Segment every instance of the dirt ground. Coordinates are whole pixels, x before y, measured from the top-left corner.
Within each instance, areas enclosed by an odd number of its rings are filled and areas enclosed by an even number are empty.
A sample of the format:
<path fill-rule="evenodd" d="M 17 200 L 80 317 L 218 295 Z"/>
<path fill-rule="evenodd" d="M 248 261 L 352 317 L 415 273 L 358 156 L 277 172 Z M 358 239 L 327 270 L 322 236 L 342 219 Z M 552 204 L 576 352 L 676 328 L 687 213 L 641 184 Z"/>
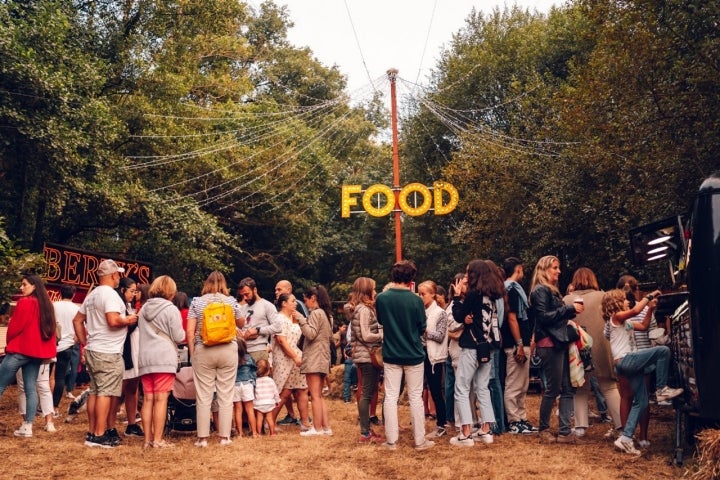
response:
<path fill-rule="evenodd" d="M 298 427 L 285 427 L 276 437 L 236 438 L 230 447 L 220 447 L 214 437 L 207 449 L 195 449 L 192 435 L 171 434 L 176 449 L 142 450 L 142 438 L 125 438 L 121 447 L 110 450 L 85 448 L 83 441 L 87 426 L 85 414 L 80 414 L 73 423 L 65 423 L 64 418 L 56 419 L 57 433 L 49 433 L 42 430 L 43 420 L 38 416 L 35 422 L 33 439 L 14 438 L 13 432 L 20 424 L 16 403 L 17 394 L 14 385 L 8 388 L 0 401 L 0 453 L 2 478 L 45 479 L 148 479 L 152 478 L 213 479 L 238 478 L 373 479 L 447 479 L 451 478 L 500 479 L 532 478 L 537 479 L 673 479 L 682 477 L 693 462 L 692 452 L 686 453 L 684 468 L 671 466 L 674 441 L 674 412 L 671 407 L 651 406 L 652 416 L 649 439 L 653 445 L 641 457 L 634 457 L 617 452 L 610 441 L 602 438 L 609 425 L 600 423 L 590 426 L 583 445 L 569 446 L 540 444 L 535 436 L 501 435 L 491 445 L 477 444 L 472 448 L 460 448 L 449 445 L 449 437 L 440 438 L 433 449 L 420 452 L 413 450 L 410 430 L 401 433 L 400 447 L 392 452 L 377 446 L 358 444 L 357 412 L 355 403 L 344 404 L 340 397 L 342 367 L 336 367 L 329 403 L 334 436 L 306 438 L 298 436 Z M 540 394 L 529 394 L 529 420 L 536 425 Z M 408 425 L 409 419 L 406 405 L 401 405 L 400 425 Z M 61 410 L 66 413 L 69 400 L 63 399 Z M 435 425 L 429 420 L 425 425 L 428 433 Z M 122 436 L 125 426 L 117 425 Z"/>

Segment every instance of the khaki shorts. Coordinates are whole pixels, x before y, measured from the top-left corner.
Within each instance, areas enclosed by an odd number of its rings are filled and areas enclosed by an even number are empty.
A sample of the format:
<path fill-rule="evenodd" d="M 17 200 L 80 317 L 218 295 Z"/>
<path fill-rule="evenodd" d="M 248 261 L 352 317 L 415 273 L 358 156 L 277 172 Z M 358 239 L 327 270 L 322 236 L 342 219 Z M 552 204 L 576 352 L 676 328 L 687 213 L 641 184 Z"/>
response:
<path fill-rule="evenodd" d="M 90 383 L 89 387 L 91 395 L 104 396 L 113 396 L 120 397 L 122 393 L 122 385 L 124 369 L 124 363 L 121 353 L 113 354 L 96 352 L 85 350 L 85 357 L 86 366 L 90 379 Z"/>

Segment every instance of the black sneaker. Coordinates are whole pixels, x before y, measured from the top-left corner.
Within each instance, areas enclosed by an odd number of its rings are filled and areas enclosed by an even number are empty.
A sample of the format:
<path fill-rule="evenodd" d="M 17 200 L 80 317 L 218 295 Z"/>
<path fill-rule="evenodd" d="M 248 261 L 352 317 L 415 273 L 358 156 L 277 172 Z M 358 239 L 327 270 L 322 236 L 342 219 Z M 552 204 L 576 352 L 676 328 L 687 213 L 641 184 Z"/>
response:
<path fill-rule="evenodd" d="M 103 436 L 113 443 L 113 446 L 117 446 L 121 443 L 121 439 L 116 429 L 112 428 L 113 429 L 106 430 L 105 434 Z"/>
<path fill-rule="evenodd" d="M 525 428 L 519 433 L 526 434 L 533 434 L 538 432 L 539 430 L 538 428 L 533 426 L 533 425 L 526 420 L 521 420 L 517 423 L 519 423 Z"/>
<path fill-rule="evenodd" d="M 85 441 L 85 445 L 92 448 L 115 448 L 117 445 L 113 440 L 106 435 L 97 436 L 90 434 Z"/>
<path fill-rule="evenodd" d="M 510 434 L 520 434 L 524 428 L 524 426 L 519 422 L 511 422 L 509 425 L 508 430 Z"/>
<path fill-rule="evenodd" d="M 276 422 L 278 426 L 279 425 L 292 425 L 297 423 L 301 420 L 295 418 L 292 416 L 288 414 L 282 419 Z"/>
<path fill-rule="evenodd" d="M 378 417 L 379 416 L 371 416 L 369 419 L 370 423 L 373 425 L 378 426 L 380 425 L 380 421 Z"/>
<path fill-rule="evenodd" d="M 125 436 L 144 437 L 144 433 L 141 427 L 137 424 L 131 424 L 133 425 L 128 425 L 126 429 L 124 434 Z"/>

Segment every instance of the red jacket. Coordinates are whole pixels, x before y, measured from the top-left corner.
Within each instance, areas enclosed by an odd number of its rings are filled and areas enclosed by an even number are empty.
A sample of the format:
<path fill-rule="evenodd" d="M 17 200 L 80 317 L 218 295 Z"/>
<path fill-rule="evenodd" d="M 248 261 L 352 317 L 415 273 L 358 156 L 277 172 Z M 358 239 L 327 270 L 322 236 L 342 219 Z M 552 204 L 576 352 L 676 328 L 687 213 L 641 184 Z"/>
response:
<path fill-rule="evenodd" d="M 40 313 L 39 304 L 36 297 L 31 295 L 22 298 L 18 301 L 8 325 L 6 352 L 20 354 L 30 357 L 42 359 L 49 359 L 56 356 L 56 336 L 54 335 L 48 340 L 42 340 L 40 326 Z"/>

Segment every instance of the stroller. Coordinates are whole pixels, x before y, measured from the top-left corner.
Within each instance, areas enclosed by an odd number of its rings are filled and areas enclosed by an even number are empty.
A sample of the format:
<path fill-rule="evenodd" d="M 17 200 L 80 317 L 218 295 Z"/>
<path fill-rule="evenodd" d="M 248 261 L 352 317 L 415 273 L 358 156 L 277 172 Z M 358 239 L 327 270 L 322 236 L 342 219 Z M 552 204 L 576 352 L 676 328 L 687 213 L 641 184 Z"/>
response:
<path fill-rule="evenodd" d="M 168 410 L 167 419 L 165 427 L 165 435 L 173 431 L 178 432 L 194 432 L 197 430 L 196 411 L 196 393 L 194 383 L 192 367 L 187 357 L 187 349 L 181 349 L 178 369 L 173 388 L 168 399 Z"/>

